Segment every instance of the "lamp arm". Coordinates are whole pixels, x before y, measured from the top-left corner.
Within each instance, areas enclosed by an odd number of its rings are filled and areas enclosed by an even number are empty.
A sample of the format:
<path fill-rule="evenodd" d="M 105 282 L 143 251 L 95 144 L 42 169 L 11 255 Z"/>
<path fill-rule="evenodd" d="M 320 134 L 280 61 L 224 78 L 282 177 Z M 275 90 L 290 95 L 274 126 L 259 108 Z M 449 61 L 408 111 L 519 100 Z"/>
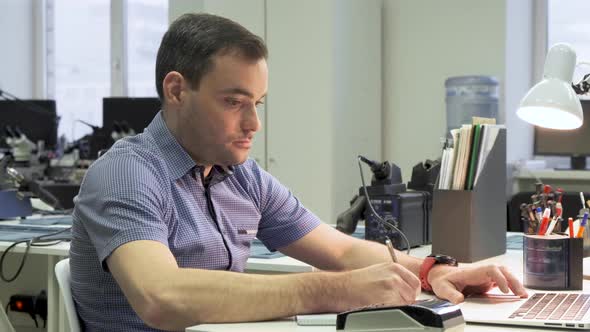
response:
<path fill-rule="evenodd" d="M 578 82 L 576 83 L 572 83 L 572 87 L 576 93 L 576 94 L 581 95 L 585 95 L 589 93 L 590 91 L 590 72 L 589 74 L 585 74 L 582 79 Z M 577 62 L 576 67 L 583 65 L 588 66 L 590 66 L 590 62 Z"/>
<path fill-rule="evenodd" d="M 583 78 L 577 83 L 572 83 L 572 87 L 576 94 L 581 95 L 585 95 L 589 93 L 590 91 L 590 74 L 585 74 Z"/>

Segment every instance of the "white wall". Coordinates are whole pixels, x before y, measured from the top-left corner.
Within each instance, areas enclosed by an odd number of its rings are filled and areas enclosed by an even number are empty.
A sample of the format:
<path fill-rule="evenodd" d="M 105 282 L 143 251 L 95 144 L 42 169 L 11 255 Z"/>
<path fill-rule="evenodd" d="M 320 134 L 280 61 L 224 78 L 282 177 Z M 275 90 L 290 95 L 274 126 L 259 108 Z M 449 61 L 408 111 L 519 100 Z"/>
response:
<path fill-rule="evenodd" d="M 33 25 L 33 0 L 3 0 L 0 9 L 0 39 L 2 47 L 0 47 L 0 89 L 4 90 L 20 98 L 24 99 L 33 97 L 34 85 L 34 48 Z"/>
<path fill-rule="evenodd" d="M 462 0 L 435 1 L 421 0 L 386 0 L 384 4 L 383 59 L 384 82 L 383 89 L 384 125 L 383 145 L 385 158 L 401 166 L 404 180 L 409 180 L 412 166 L 428 158 L 438 158 L 441 154 L 440 138 L 445 134 L 446 116 L 444 80 L 450 76 L 479 74 L 495 76 L 500 81 L 500 91 L 504 91 L 506 63 L 505 59 L 506 41 L 506 1 Z M 503 105 L 499 104 L 499 118 L 504 119 Z"/>
<path fill-rule="evenodd" d="M 532 85 L 533 75 L 532 61 L 533 57 L 533 5 L 532 0 L 523 0 L 519 1 L 506 1 L 506 21 L 507 25 L 506 42 L 506 62 L 505 75 L 508 89 L 505 90 L 506 119 L 507 130 L 507 162 L 511 163 L 520 159 L 529 159 L 532 155 L 532 126 L 516 117 L 516 110 L 522 98 Z"/>
<path fill-rule="evenodd" d="M 291 189 L 309 209 L 315 212 L 324 222 L 335 223 L 337 215 L 348 208 L 350 199 L 357 192 L 360 183 L 356 161 L 356 154 L 363 153 L 374 158 L 380 159 L 381 88 L 380 13 L 381 1 L 326 0 L 284 1 L 267 1 L 267 40 L 269 48 L 269 76 L 267 153 L 269 157 L 268 170 Z"/>
<path fill-rule="evenodd" d="M 520 1 L 506 1 L 506 23 L 507 27 L 506 40 L 506 61 L 505 76 L 506 80 L 505 101 L 507 133 L 507 176 L 508 174 L 507 193 L 509 197 L 513 194 L 512 165 L 518 161 L 532 159 L 533 151 L 533 126 L 518 118 L 516 111 L 522 98 L 533 84 L 533 51 L 534 47 L 533 36 L 533 24 L 534 20 L 533 5 L 533 0 L 522 0 Z"/>
<path fill-rule="evenodd" d="M 356 158 L 359 153 L 373 160 L 382 160 L 381 128 L 382 122 L 382 99 L 381 95 L 382 77 L 382 22 L 381 18 L 382 0 L 338 0 L 339 5 L 335 13 L 335 61 L 335 110 L 332 117 L 334 136 L 334 147 L 332 151 L 334 165 L 331 171 L 333 179 L 332 205 L 335 212 L 332 222 L 336 221 L 337 214 L 346 210 L 353 195 L 358 193 L 361 182 Z M 365 180 L 370 181 L 370 171 L 365 167 Z"/>

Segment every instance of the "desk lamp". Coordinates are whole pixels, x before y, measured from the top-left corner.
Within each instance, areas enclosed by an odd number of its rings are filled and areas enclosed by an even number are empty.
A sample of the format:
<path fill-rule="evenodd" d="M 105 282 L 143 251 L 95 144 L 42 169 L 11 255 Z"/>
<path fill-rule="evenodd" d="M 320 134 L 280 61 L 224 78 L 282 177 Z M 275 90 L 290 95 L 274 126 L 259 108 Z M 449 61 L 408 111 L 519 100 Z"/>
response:
<path fill-rule="evenodd" d="M 537 126 L 546 128 L 566 130 L 579 128 L 583 122 L 583 114 L 581 104 L 577 95 L 582 95 L 590 92 L 590 74 L 585 75 L 579 83 L 571 84 L 576 63 L 576 54 L 570 45 L 563 43 L 552 46 L 546 57 L 544 68 L 543 79 L 529 90 L 522 100 L 516 114 L 523 120 Z"/>

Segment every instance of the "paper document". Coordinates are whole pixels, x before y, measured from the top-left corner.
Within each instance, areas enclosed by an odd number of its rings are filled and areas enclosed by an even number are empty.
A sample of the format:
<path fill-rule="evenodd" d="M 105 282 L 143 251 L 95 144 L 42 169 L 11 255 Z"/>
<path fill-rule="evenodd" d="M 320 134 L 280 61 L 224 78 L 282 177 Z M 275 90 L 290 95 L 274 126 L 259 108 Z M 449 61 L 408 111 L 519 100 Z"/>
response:
<path fill-rule="evenodd" d="M 500 129 L 505 128 L 505 125 L 485 125 L 484 131 L 481 140 L 481 144 L 479 152 L 479 161 L 476 172 L 474 184 L 476 184 L 480 174 L 484 167 L 488 156 L 494 145 Z"/>

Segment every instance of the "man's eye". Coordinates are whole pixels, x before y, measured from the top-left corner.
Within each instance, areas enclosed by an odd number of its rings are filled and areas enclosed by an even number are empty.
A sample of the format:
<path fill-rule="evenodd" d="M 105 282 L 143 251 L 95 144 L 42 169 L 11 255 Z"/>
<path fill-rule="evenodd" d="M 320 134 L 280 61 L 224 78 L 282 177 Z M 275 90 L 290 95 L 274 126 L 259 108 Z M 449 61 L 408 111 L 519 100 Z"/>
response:
<path fill-rule="evenodd" d="M 231 98 L 228 98 L 225 100 L 228 105 L 233 107 L 238 106 L 241 104 L 239 100 Z"/>

